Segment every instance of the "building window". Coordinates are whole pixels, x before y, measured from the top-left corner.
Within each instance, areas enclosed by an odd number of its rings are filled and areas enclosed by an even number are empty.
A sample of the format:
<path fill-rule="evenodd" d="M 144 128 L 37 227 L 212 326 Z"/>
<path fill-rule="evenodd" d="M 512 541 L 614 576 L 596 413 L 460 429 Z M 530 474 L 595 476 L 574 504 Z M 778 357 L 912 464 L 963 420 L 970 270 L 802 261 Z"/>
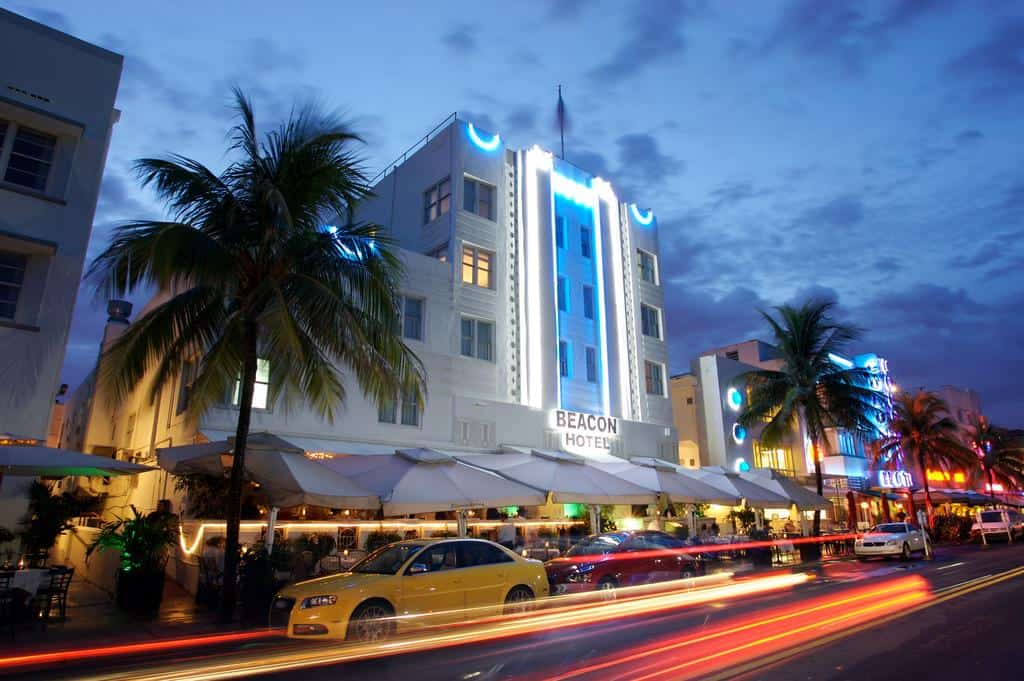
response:
<path fill-rule="evenodd" d="M 407 395 L 400 401 L 394 398 L 390 398 L 378 405 L 378 422 L 394 424 L 399 422 L 403 425 L 420 426 L 420 407 L 413 395 Z"/>
<path fill-rule="evenodd" d="M 585 318 L 590 319 L 594 319 L 594 291 L 593 287 L 584 284 L 583 289 L 583 313 Z"/>
<path fill-rule="evenodd" d="M 562 216 L 556 216 L 555 221 L 555 234 L 556 246 L 559 248 L 565 248 L 565 218 Z"/>
<path fill-rule="evenodd" d="M 569 377 L 570 371 L 569 344 L 565 341 L 559 341 L 558 351 L 559 371 L 560 377 Z"/>
<path fill-rule="evenodd" d="M 418 402 L 413 395 L 405 395 L 402 401 L 401 414 L 401 424 L 408 426 L 420 426 L 420 407 Z"/>
<path fill-rule="evenodd" d="M 257 361 L 257 366 L 256 377 L 252 401 L 252 408 L 257 409 L 266 409 L 267 405 L 269 388 L 269 360 L 260 358 Z M 234 408 L 239 406 L 240 399 L 241 379 L 235 381 L 232 397 L 230 403 Z"/>
<path fill-rule="evenodd" d="M 0 147 L 2 147 L 4 139 L 9 128 L 13 129 L 14 137 L 4 177 L 5 181 L 42 192 L 46 190 L 47 182 L 53 162 L 57 139 L 53 136 L 21 126 L 11 126 L 5 122 L 0 122 Z"/>
<path fill-rule="evenodd" d="M 424 299 L 418 298 L 404 297 L 402 307 L 402 334 L 404 338 L 423 341 L 423 317 Z"/>
<path fill-rule="evenodd" d="M 735 350 L 733 351 L 727 351 L 725 354 L 726 358 L 735 361 L 739 361 L 739 352 Z"/>
<path fill-rule="evenodd" d="M 658 283 L 656 259 L 654 255 L 645 251 L 637 249 L 638 259 L 638 265 L 640 278 L 644 281 L 657 285 Z"/>
<path fill-rule="evenodd" d="M 473 357 L 487 361 L 494 361 L 494 322 L 463 317 L 461 321 L 461 355 L 469 357 Z"/>
<path fill-rule="evenodd" d="M 378 422 L 396 424 L 397 416 L 397 401 L 393 398 L 388 398 L 378 406 Z"/>
<path fill-rule="evenodd" d="M 655 362 L 645 361 L 645 381 L 646 393 L 650 395 L 664 396 L 664 385 L 663 374 L 664 370 L 662 365 Z"/>
<path fill-rule="evenodd" d="M 196 377 L 196 372 L 197 366 L 195 362 L 187 361 L 183 363 L 175 414 L 178 415 L 184 412 L 188 407 L 193 384 Z"/>
<path fill-rule="evenodd" d="M 791 476 L 795 475 L 795 469 L 791 447 L 779 447 L 771 448 L 763 446 L 758 440 L 753 440 L 753 459 L 755 468 L 769 468 Z"/>
<path fill-rule="evenodd" d="M 687 397 L 686 400 L 686 404 L 688 405 L 692 405 L 694 402 L 694 398 L 692 397 Z"/>
<path fill-rule="evenodd" d="M 569 300 L 568 281 L 565 277 L 559 276 L 557 282 L 557 306 L 559 311 L 567 312 L 569 308 Z"/>
<path fill-rule="evenodd" d="M 494 258 L 494 253 L 472 246 L 464 245 L 462 263 L 462 282 L 484 288 L 492 288 L 492 265 Z"/>
<path fill-rule="evenodd" d="M 424 195 L 424 223 L 428 224 L 450 211 L 451 193 L 450 178 L 445 178 L 427 190 Z"/>
<path fill-rule="evenodd" d="M 583 226 L 580 233 L 581 237 L 581 255 L 585 258 L 592 258 L 592 233 L 590 228 L 586 226 Z"/>
<path fill-rule="evenodd" d="M 449 245 L 447 242 L 442 245 L 434 249 L 427 253 L 428 257 L 433 258 L 442 262 L 448 262 L 448 251 Z"/>
<path fill-rule="evenodd" d="M 465 176 L 464 181 L 464 209 L 488 220 L 494 220 L 494 202 L 495 190 L 493 186 Z"/>
<path fill-rule="evenodd" d="M 596 348 L 592 347 L 585 347 L 586 374 L 587 382 L 593 383 L 597 383 L 597 361 Z"/>
<path fill-rule="evenodd" d="M 643 335 L 661 340 L 660 311 L 656 308 L 641 303 L 641 323 Z"/>
<path fill-rule="evenodd" d="M 20 254 L 0 251 L 0 318 L 13 320 L 16 316 L 17 304 L 24 279 L 27 262 L 27 256 Z"/>

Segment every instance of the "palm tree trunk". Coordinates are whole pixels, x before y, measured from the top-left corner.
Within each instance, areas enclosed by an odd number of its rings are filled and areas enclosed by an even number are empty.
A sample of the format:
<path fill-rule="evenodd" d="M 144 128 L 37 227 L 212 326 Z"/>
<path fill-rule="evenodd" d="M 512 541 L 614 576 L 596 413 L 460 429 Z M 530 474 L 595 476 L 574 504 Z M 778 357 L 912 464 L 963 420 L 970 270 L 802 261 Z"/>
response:
<path fill-rule="evenodd" d="M 988 493 L 991 497 L 995 495 L 994 473 L 991 466 L 986 467 L 986 471 L 989 485 Z"/>
<path fill-rule="evenodd" d="M 239 558 L 239 540 L 242 487 L 245 467 L 245 455 L 249 431 L 258 358 L 257 337 L 257 327 L 255 323 L 245 322 L 243 366 L 240 390 L 238 419 L 236 431 L 233 461 L 230 476 L 226 510 L 226 544 L 224 562 L 221 614 L 221 618 L 224 623 L 229 623 L 233 620 L 237 601 L 237 578 Z"/>
<path fill-rule="evenodd" d="M 934 518 L 933 505 L 930 493 L 930 489 L 928 481 L 925 457 L 919 453 L 918 458 L 919 467 L 924 485 L 926 513 L 928 525 L 928 530 L 931 532 L 934 528 Z"/>
<path fill-rule="evenodd" d="M 821 461 L 817 441 L 812 439 L 812 450 L 814 454 L 815 467 L 816 489 L 818 495 L 823 497 L 823 477 Z M 815 509 L 813 519 L 812 532 L 812 536 L 817 537 L 821 535 L 821 513 L 820 509 Z"/>

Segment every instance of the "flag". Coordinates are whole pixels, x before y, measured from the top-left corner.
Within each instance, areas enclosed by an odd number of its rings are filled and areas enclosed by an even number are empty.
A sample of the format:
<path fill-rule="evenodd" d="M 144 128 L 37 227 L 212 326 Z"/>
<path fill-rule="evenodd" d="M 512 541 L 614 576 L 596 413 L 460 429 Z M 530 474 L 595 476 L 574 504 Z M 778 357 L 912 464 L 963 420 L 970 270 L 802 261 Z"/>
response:
<path fill-rule="evenodd" d="M 560 156 L 564 159 L 565 155 L 564 140 L 566 131 L 569 127 L 569 122 L 564 101 L 562 95 L 560 84 L 558 87 L 558 98 L 556 110 L 556 123 L 560 137 L 561 152 Z"/>

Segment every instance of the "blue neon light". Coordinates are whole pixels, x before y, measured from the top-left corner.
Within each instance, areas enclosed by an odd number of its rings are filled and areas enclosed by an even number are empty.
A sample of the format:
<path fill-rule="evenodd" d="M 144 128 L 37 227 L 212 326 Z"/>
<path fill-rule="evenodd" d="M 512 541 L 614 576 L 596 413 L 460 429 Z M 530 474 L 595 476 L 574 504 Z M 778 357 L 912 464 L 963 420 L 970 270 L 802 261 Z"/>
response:
<path fill-rule="evenodd" d="M 490 139 L 486 139 L 479 134 L 472 123 L 468 123 L 468 133 L 471 140 L 476 146 L 485 151 L 493 151 L 499 147 L 501 141 L 499 134 L 494 134 Z"/>
<path fill-rule="evenodd" d="M 735 443 L 739 445 L 743 444 L 747 436 L 747 432 L 745 428 L 737 423 L 732 426 L 732 437 Z"/>
<path fill-rule="evenodd" d="M 585 207 L 592 208 L 595 204 L 595 200 L 596 196 L 593 188 L 556 171 L 553 171 L 551 176 L 552 192 L 577 204 Z"/>
<path fill-rule="evenodd" d="M 743 458 L 738 458 L 735 463 L 735 470 L 741 473 L 745 472 L 749 472 L 751 468 L 748 462 Z"/>
<path fill-rule="evenodd" d="M 845 369 L 852 369 L 855 363 L 850 360 L 833 353 L 829 353 L 828 358 L 835 364 Z"/>
<path fill-rule="evenodd" d="M 727 391 L 727 400 L 731 409 L 735 411 L 739 410 L 743 404 L 743 393 L 734 387 L 730 387 Z"/>
<path fill-rule="evenodd" d="M 646 214 L 642 214 L 635 203 L 630 205 L 631 211 L 634 221 L 643 226 L 648 226 L 652 224 L 654 217 L 652 210 L 648 210 Z"/>

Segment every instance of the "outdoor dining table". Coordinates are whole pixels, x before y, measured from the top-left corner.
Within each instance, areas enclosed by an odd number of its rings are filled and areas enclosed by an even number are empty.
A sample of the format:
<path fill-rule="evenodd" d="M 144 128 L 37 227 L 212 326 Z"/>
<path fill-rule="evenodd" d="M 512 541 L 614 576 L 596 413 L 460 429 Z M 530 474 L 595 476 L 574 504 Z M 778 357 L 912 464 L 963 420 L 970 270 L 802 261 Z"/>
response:
<path fill-rule="evenodd" d="M 10 587 L 22 590 L 34 596 L 35 596 L 41 586 L 45 586 L 49 584 L 49 569 L 22 569 L 14 572 L 12 581 Z"/>

